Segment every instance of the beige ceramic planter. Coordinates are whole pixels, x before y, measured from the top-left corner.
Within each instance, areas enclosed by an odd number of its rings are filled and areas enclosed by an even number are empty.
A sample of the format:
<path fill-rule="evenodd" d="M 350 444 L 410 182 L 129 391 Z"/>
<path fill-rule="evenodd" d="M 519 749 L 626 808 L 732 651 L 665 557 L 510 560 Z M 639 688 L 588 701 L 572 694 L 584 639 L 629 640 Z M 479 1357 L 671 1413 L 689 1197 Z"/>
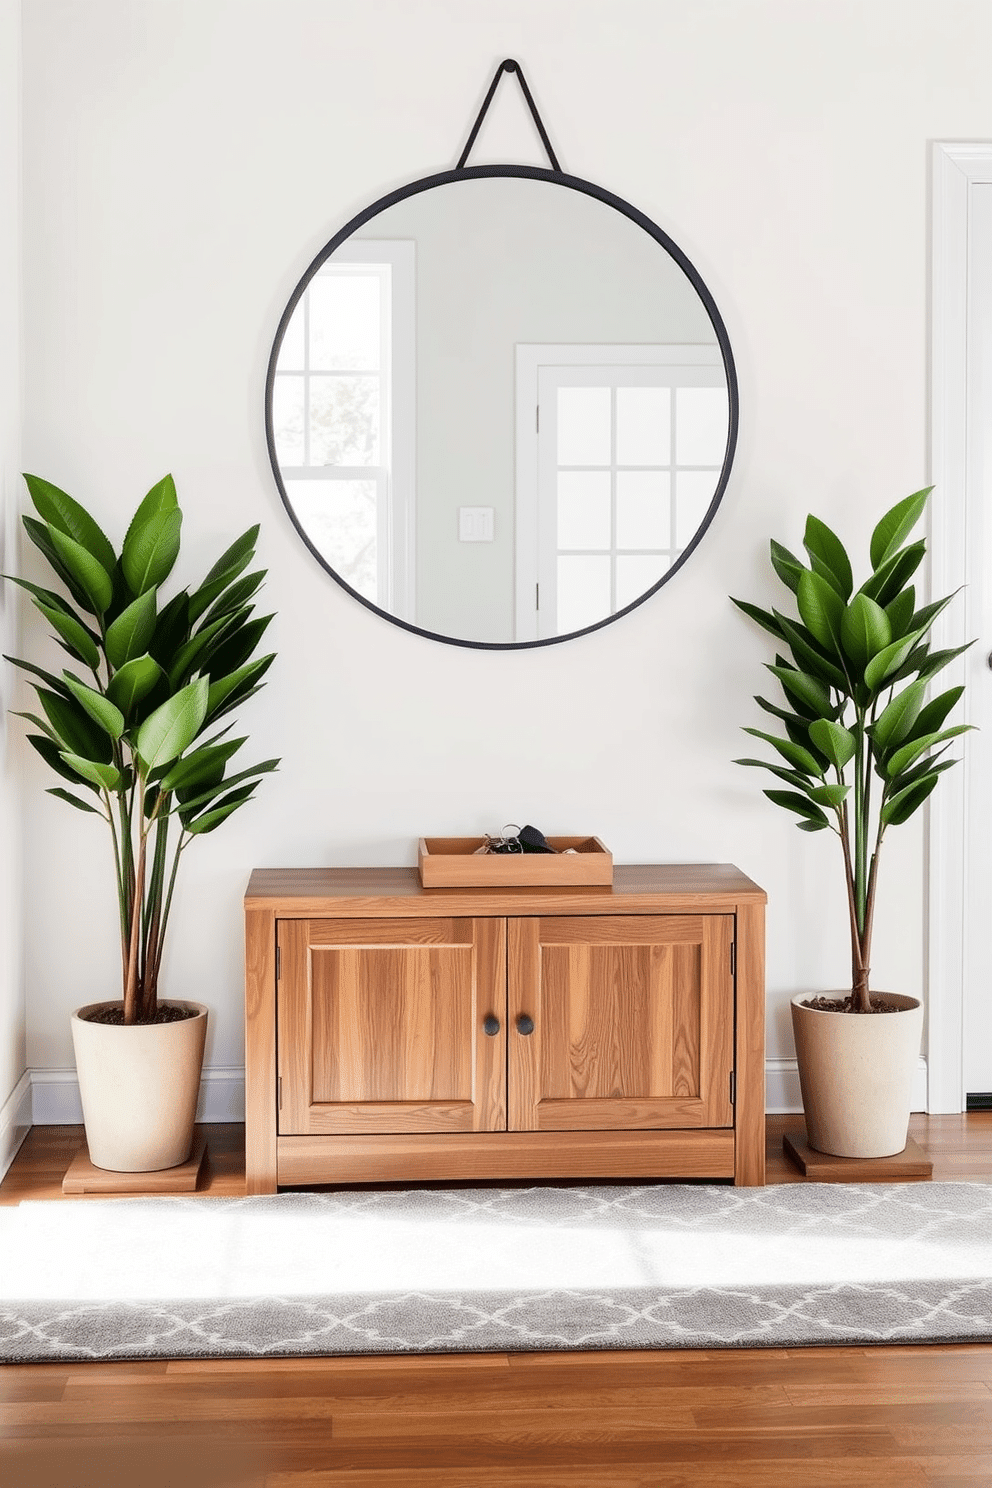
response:
<path fill-rule="evenodd" d="M 122 1172 L 150 1172 L 177 1166 L 190 1157 L 207 1022 L 207 1007 L 191 1002 L 179 1002 L 197 1015 L 180 1021 L 147 1025 L 112 1025 L 88 1022 L 83 1015 L 107 1004 L 90 1004 L 72 1013 L 71 1023 L 78 1079 L 90 1160 L 99 1168 Z"/>
<path fill-rule="evenodd" d="M 791 1008 L 808 1144 L 817 1151 L 843 1157 L 875 1158 L 894 1155 L 904 1151 L 908 1132 L 913 1079 L 921 1047 L 923 1003 L 905 995 L 871 993 L 899 1010 L 891 1013 L 864 1015 L 825 1012 L 801 1006 L 806 994 L 793 998 Z"/>

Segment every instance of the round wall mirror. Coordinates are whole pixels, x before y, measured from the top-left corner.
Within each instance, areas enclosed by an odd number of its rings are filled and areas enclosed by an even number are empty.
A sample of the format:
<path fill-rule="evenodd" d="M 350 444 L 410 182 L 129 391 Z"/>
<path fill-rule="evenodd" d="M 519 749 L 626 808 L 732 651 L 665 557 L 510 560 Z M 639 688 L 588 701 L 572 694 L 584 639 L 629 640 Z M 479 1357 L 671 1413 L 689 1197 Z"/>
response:
<path fill-rule="evenodd" d="M 727 333 L 711 296 L 687 258 L 661 229 L 628 204 L 597 186 L 555 171 L 519 166 L 463 168 L 412 183 L 366 208 L 327 244 L 303 275 L 280 322 L 269 364 L 266 391 L 267 441 L 276 482 L 294 525 L 317 560 L 361 602 L 408 629 L 457 645 L 503 648 L 551 644 L 605 625 L 644 601 L 686 563 L 713 517 L 728 478 L 737 436 L 737 387 Z"/>

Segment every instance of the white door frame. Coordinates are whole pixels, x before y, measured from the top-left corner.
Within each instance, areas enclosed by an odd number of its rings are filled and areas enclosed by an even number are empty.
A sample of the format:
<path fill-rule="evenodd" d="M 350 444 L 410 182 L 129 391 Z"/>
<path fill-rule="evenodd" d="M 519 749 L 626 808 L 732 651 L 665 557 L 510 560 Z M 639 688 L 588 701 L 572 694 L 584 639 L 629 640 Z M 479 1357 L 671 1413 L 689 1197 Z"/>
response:
<path fill-rule="evenodd" d="M 969 536 L 974 527 L 979 488 L 975 445 L 970 441 L 969 396 L 973 373 L 970 364 L 975 307 L 969 271 L 971 193 L 976 186 L 992 184 L 992 143 L 936 142 L 933 147 L 932 172 L 931 474 L 936 489 L 931 508 L 930 575 L 933 596 L 945 595 L 967 583 Z M 963 1060 L 965 979 L 967 956 L 967 908 L 970 889 L 968 855 L 968 751 L 965 745 L 963 766 L 947 774 L 930 802 L 928 848 L 929 917 L 927 984 L 929 1009 L 927 1043 L 929 1112 L 961 1112 L 965 1105 Z M 966 591 L 962 601 L 951 605 L 936 621 L 933 632 L 935 648 L 961 646 L 975 634 Z M 960 657 L 942 675 L 942 686 L 963 685 L 970 669 L 969 657 Z M 963 722 L 970 721 L 969 691 L 965 690 Z"/>

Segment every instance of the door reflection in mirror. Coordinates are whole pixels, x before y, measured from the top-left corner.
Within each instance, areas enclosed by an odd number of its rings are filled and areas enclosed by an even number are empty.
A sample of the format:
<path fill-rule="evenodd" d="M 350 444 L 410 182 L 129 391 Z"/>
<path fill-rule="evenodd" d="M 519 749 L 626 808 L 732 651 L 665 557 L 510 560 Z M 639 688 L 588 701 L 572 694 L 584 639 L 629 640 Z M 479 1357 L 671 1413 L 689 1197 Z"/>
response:
<path fill-rule="evenodd" d="M 691 346 L 539 346 L 517 348 L 518 455 L 534 444 L 537 451 L 517 460 L 517 640 L 552 636 L 579 630 L 625 608 L 658 583 L 699 531 L 713 500 L 725 456 L 728 421 L 727 391 L 718 348 Z M 528 487 L 536 475 L 536 492 Z"/>

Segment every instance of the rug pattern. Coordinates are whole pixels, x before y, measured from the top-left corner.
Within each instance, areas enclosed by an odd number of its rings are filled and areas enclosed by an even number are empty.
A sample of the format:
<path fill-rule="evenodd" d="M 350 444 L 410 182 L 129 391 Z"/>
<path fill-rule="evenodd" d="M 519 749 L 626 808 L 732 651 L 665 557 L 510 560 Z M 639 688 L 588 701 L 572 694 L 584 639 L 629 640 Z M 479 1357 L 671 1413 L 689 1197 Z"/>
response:
<path fill-rule="evenodd" d="M 285 1194 L 253 1199 L 171 1198 L 99 1201 L 100 1208 L 29 1204 L 7 1212 L 7 1235 L 14 1236 L 20 1211 L 23 1240 L 44 1246 L 41 1210 L 60 1209 L 64 1221 L 107 1222 L 125 1255 L 133 1227 L 153 1219 L 165 1245 L 198 1243 L 198 1227 L 213 1222 L 213 1259 L 229 1279 L 222 1288 L 201 1276 L 194 1295 L 130 1296 L 71 1295 L 23 1296 L 0 1274 L 0 1361 L 271 1357 L 532 1350 L 736 1348 L 992 1340 L 992 1184 L 940 1183 L 893 1185 L 793 1185 L 751 1190 L 699 1185 L 661 1185 Z M 304 1224 L 296 1268 L 289 1255 L 282 1291 L 242 1296 L 235 1260 L 229 1273 L 216 1253 L 217 1236 L 233 1257 L 257 1221 Z M 410 1256 L 383 1257 L 383 1282 L 374 1289 L 348 1289 L 365 1235 L 417 1234 L 423 1225 L 436 1265 L 429 1285 L 410 1285 Z M 321 1267 L 313 1246 L 325 1246 L 327 1285 L 296 1292 Z M 489 1250 L 474 1262 L 471 1251 L 482 1235 Z M 523 1262 L 529 1253 L 537 1258 L 532 1277 Z M 498 1286 L 478 1285 L 495 1269 Z M 401 1284 L 390 1286 L 393 1263 Z M 589 1275 L 577 1284 L 586 1257 Z"/>

